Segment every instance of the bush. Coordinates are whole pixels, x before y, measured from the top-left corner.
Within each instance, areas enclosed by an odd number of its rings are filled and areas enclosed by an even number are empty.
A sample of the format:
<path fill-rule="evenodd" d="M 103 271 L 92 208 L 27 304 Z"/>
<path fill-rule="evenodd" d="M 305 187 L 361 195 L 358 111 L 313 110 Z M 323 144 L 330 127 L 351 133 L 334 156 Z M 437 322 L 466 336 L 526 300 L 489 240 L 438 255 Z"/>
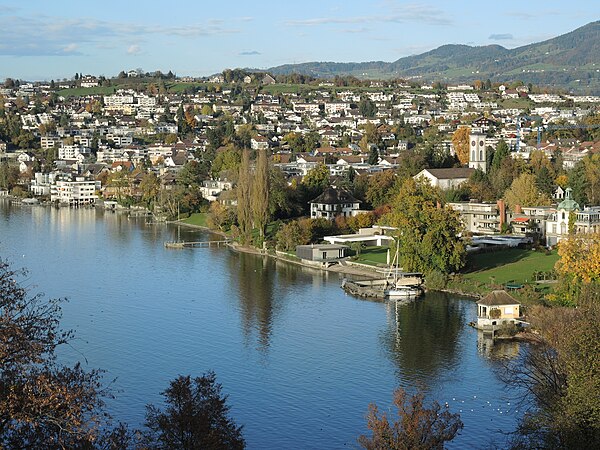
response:
<path fill-rule="evenodd" d="M 447 275 L 439 271 L 435 270 L 426 274 L 425 280 L 425 284 L 428 289 L 437 290 L 441 290 L 446 288 L 448 281 Z"/>

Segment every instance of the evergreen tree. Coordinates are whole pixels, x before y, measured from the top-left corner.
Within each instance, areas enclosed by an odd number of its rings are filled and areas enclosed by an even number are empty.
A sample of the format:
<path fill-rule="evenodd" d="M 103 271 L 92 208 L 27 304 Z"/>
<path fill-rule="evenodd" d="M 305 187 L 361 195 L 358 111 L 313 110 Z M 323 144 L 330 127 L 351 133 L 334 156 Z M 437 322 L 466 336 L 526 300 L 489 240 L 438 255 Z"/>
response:
<path fill-rule="evenodd" d="M 492 170 L 496 170 L 499 169 L 504 159 L 510 156 L 510 150 L 507 143 L 504 140 L 500 140 L 497 145 L 494 154 L 491 166 Z"/>
<path fill-rule="evenodd" d="M 379 158 L 379 152 L 377 148 L 378 147 L 373 146 L 371 149 L 368 160 L 368 162 L 370 165 L 374 165 L 378 164 Z"/>

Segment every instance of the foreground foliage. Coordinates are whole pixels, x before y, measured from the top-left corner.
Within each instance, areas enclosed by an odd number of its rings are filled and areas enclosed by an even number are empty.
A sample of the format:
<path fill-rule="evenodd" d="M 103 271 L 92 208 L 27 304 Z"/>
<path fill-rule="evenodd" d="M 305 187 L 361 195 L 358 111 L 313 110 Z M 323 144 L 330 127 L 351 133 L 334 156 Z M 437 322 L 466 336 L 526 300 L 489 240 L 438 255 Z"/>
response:
<path fill-rule="evenodd" d="M 102 412 L 104 392 L 99 371 L 84 371 L 79 364 L 70 367 L 62 365 L 56 361 L 56 349 L 70 341 L 72 333 L 60 329 L 61 308 L 59 299 L 46 300 L 39 294 L 31 296 L 17 281 L 25 276 L 25 272 L 12 270 L 6 262 L 0 260 L 0 448 L 72 448 L 93 442 L 98 438 L 98 430 L 104 419 Z"/>
<path fill-rule="evenodd" d="M 452 414 L 446 410 L 442 411 L 441 405 L 434 401 L 429 409 L 423 405 L 424 395 L 420 393 L 410 396 L 401 388 L 394 392 L 394 404 L 398 409 L 398 419 L 391 424 L 385 412 L 380 414 L 377 405 L 370 404 L 367 417 L 369 430 L 373 433 L 370 437 L 363 435 L 359 437 L 359 442 L 362 447 L 368 450 L 415 450 L 442 449 L 445 442 L 451 441 L 463 427 L 459 414 Z"/>
<path fill-rule="evenodd" d="M 222 387 L 216 380 L 215 372 L 209 372 L 205 375 L 193 379 L 189 376 L 181 376 L 171 382 L 169 388 L 162 392 L 165 398 L 166 408 L 162 410 L 152 405 L 148 405 L 145 425 L 148 430 L 145 434 L 145 446 L 152 449 L 180 449 L 184 450 L 207 449 L 242 449 L 246 446 L 242 434 L 242 427 L 238 427 L 228 416 L 230 408 L 227 404 L 227 396 L 221 393 Z"/>
<path fill-rule="evenodd" d="M 592 283 L 581 286 L 576 299 L 579 308 L 556 307 L 552 308 L 539 307 L 533 308 L 530 314 L 531 325 L 539 331 L 534 344 L 530 346 L 523 359 L 515 361 L 508 366 L 506 382 L 523 388 L 530 393 L 534 401 L 534 408 L 526 415 L 518 430 L 513 447 L 518 449 L 533 448 L 573 449 L 586 448 L 600 448 L 600 357 L 600 285 Z"/>

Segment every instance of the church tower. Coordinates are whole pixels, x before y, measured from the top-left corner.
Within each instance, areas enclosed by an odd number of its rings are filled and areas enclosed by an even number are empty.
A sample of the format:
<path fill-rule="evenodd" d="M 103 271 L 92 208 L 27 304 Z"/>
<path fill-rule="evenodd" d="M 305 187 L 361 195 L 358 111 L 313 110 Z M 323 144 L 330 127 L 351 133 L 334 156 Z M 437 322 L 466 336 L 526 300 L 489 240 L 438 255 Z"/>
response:
<path fill-rule="evenodd" d="M 483 172 L 487 172 L 487 151 L 485 143 L 486 136 L 484 134 L 476 133 L 472 133 L 469 137 L 470 144 L 469 149 L 469 168 L 479 169 L 483 171 Z"/>

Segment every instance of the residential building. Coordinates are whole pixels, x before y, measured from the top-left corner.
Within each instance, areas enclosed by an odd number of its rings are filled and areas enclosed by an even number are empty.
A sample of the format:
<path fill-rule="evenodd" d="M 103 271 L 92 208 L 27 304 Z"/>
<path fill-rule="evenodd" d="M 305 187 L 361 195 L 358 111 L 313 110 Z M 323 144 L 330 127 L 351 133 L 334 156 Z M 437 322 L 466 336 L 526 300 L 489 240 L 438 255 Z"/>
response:
<path fill-rule="evenodd" d="M 90 205 L 95 203 L 97 198 L 96 191 L 99 191 L 101 187 L 101 181 L 87 180 L 82 177 L 77 177 L 74 181 L 56 180 L 55 182 L 51 187 L 51 201 L 71 206 L 77 206 Z"/>
<path fill-rule="evenodd" d="M 217 201 L 221 193 L 222 192 L 231 190 L 233 186 L 233 182 L 226 180 L 228 179 L 222 180 L 204 180 L 200 189 L 203 197 L 209 201 Z"/>
<path fill-rule="evenodd" d="M 451 208 L 459 212 L 462 221 L 466 231 L 476 234 L 494 234 L 499 233 L 502 229 L 502 225 L 506 223 L 506 209 L 503 199 L 495 203 L 469 201 L 471 202 L 459 202 L 447 203 Z"/>
<path fill-rule="evenodd" d="M 342 189 L 338 189 L 333 187 L 329 187 L 321 194 L 310 202 L 310 208 L 311 218 L 325 218 L 333 220 L 336 216 L 341 215 L 345 217 L 353 216 L 359 213 L 360 202 L 356 199 L 348 192 Z"/>

